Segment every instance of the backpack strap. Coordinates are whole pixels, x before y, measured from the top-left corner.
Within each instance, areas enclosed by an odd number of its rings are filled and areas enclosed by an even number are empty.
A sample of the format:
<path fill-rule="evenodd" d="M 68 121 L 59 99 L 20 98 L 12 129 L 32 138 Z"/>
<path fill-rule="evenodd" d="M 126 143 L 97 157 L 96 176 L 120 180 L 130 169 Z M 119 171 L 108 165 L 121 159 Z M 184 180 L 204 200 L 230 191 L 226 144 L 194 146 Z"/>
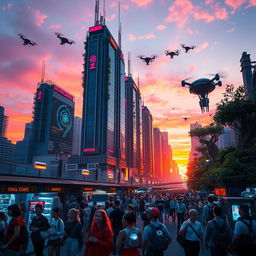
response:
<path fill-rule="evenodd" d="M 189 225 L 195 234 L 196 234 L 200 241 L 201 241 L 201 238 L 199 234 L 193 227 L 190 222 Z"/>
<path fill-rule="evenodd" d="M 226 227 L 226 223 L 225 220 L 223 226 L 219 226 L 216 221 L 217 220 L 212 220 L 212 222 L 216 227 L 218 230 L 223 231 Z"/>
<path fill-rule="evenodd" d="M 238 220 L 241 222 L 246 225 L 249 230 L 249 233 L 253 233 L 254 237 L 256 234 L 252 228 L 253 221 L 250 221 L 250 224 L 249 224 L 246 222 L 242 220 Z"/>

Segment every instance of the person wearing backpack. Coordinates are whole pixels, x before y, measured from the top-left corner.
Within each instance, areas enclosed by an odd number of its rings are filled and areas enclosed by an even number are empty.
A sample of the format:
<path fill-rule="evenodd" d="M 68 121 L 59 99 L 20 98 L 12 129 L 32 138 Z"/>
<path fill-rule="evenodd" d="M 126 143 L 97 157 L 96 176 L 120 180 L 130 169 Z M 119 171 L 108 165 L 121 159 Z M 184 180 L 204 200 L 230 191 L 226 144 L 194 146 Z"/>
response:
<path fill-rule="evenodd" d="M 55 250 L 55 255 L 58 256 L 60 256 L 60 249 L 63 244 L 64 230 L 64 224 L 62 220 L 59 216 L 60 214 L 60 210 L 59 208 L 55 208 L 52 212 L 52 220 L 50 224 L 50 228 L 48 231 L 48 256 L 52 256 Z"/>
<path fill-rule="evenodd" d="M 118 236 L 117 248 L 120 256 L 138 256 L 140 255 L 138 249 L 139 248 L 141 248 L 142 244 L 142 235 L 138 228 L 136 226 L 136 216 L 133 212 L 129 212 L 124 215 L 122 221 L 124 229 L 120 231 L 119 235 Z"/>
<path fill-rule="evenodd" d="M 204 227 L 210 220 L 214 219 L 213 209 L 215 205 L 214 203 L 214 199 L 212 195 L 209 195 L 207 199 L 208 203 L 204 206 L 201 220 L 201 223 Z"/>
<path fill-rule="evenodd" d="M 178 230 L 179 230 L 181 225 L 184 221 L 187 209 L 185 203 L 181 200 L 183 199 L 179 198 L 177 204 L 176 203 L 176 208 L 177 220 L 178 220 L 177 225 Z"/>
<path fill-rule="evenodd" d="M 189 219 L 184 222 L 181 226 L 181 227 L 179 231 L 179 236 L 184 237 L 183 246 L 185 252 L 185 256 L 198 256 L 200 251 L 200 245 L 203 240 L 203 229 L 201 224 L 197 219 L 198 215 L 198 211 L 192 208 L 189 212 Z"/>
<path fill-rule="evenodd" d="M 143 242 L 142 244 L 143 256 L 162 256 L 164 255 L 164 251 L 167 250 L 170 243 L 172 239 L 170 234 L 165 225 L 159 222 L 158 219 L 160 215 L 160 212 L 158 208 L 148 208 L 148 212 L 150 219 L 150 224 L 149 224 L 144 228 L 143 235 Z"/>
<path fill-rule="evenodd" d="M 239 209 L 239 213 L 240 217 L 236 223 L 235 224 L 233 241 L 232 242 L 232 250 L 236 252 L 238 256 L 251 256 L 255 255 L 256 247 L 256 221 L 252 219 L 252 218 L 249 214 L 249 206 L 247 205 L 241 205 Z"/>
<path fill-rule="evenodd" d="M 215 218 L 207 223 L 204 240 L 205 247 L 206 249 L 210 248 L 211 256 L 226 256 L 228 253 L 228 249 L 231 244 L 232 238 L 232 232 L 229 226 L 226 222 L 222 217 L 222 211 L 221 207 L 215 205 L 213 210 Z"/>
<path fill-rule="evenodd" d="M 23 240 L 22 236 L 24 232 L 25 235 L 25 230 L 26 228 L 24 219 L 21 215 L 22 212 L 20 207 L 17 203 L 12 205 L 8 206 L 8 214 L 11 218 L 6 230 L 4 243 L 1 247 L 0 249 L 3 250 L 3 254 L 6 256 L 18 256 L 21 254 L 19 253 L 23 251 Z"/>

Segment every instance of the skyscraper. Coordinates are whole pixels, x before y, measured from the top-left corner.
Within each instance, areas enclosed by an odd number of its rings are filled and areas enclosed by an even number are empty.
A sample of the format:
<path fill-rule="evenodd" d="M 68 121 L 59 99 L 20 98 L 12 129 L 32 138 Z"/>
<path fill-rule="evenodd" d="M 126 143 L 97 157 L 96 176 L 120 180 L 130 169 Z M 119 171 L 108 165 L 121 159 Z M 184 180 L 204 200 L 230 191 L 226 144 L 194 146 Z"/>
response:
<path fill-rule="evenodd" d="M 71 154 L 72 150 L 73 123 L 74 121 L 74 97 L 70 94 L 59 87 L 50 81 L 40 83 L 35 94 L 34 101 L 34 106 L 30 149 L 30 155 L 31 157 L 35 156 L 53 154 L 64 153 Z"/>
<path fill-rule="evenodd" d="M 201 147 L 201 144 L 198 138 L 196 137 L 191 137 L 191 146 L 190 159 L 192 159 L 196 157 L 199 157 L 201 154 L 196 150 L 200 145 Z M 197 128 L 201 128 L 203 126 L 197 122 L 195 123 L 191 123 L 190 126 L 190 131 Z"/>
<path fill-rule="evenodd" d="M 141 96 L 140 91 L 138 87 L 131 76 L 125 77 L 126 93 L 126 139 L 127 165 L 129 169 L 129 173 L 130 177 L 133 177 L 133 182 L 139 182 L 139 179 L 141 179 L 143 174 L 143 159 L 142 136 L 142 107 Z"/>
<path fill-rule="evenodd" d="M 163 176 L 166 180 L 167 179 L 170 177 L 170 168 L 171 154 L 169 146 L 168 137 L 168 132 L 164 131 L 160 133 L 162 134 L 162 136 L 163 158 Z"/>
<path fill-rule="evenodd" d="M 83 84 L 84 88 L 83 103 L 82 134 L 81 152 L 83 156 L 81 166 L 93 165 L 97 166 L 97 180 L 108 181 L 127 179 L 126 175 L 125 134 L 125 72 L 123 56 L 122 52 L 104 22 L 104 17 L 100 22 L 96 16 L 95 22 L 95 26 L 89 28 L 88 36 L 87 36 L 85 45 L 84 72 L 84 79 Z"/>
<path fill-rule="evenodd" d="M 143 147 L 144 167 L 144 177 L 146 177 L 146 181 L 149 181 L 155 179 L 154 166 L 154 153 L 153 132 L 153 128 L 152 124 L 153 120 L 152 115 L 148 108 L 144 105 L 142 108 L 142 127 L 143 143 Z"/>
<path fill-rule="evenodd" d="M 0 106 L 0 137 L 5 137 L 6 135 L 7 126 L 8 122 L 8 118 L 9 117 L 5 116 L 4 111 L 4 107 L 2 106 Z"/>
<path fill-rule="evenodd" d="M 79 117 L 74 117 L 74 121 L 73 134 L 72 151 L 72 154 L 75 155 L 80 155 L 81 149 L 81 141 L 82 125 L 82 119 Z"/>
<path fill-rule="evenodd" d="M 161 132 L 159 128 L 153 128 L 154 140 L 154 168 L 155 176 L 157 181 L 161 181 L 163 178 L 163 151 L 162 140 L 162 136 Z"/>

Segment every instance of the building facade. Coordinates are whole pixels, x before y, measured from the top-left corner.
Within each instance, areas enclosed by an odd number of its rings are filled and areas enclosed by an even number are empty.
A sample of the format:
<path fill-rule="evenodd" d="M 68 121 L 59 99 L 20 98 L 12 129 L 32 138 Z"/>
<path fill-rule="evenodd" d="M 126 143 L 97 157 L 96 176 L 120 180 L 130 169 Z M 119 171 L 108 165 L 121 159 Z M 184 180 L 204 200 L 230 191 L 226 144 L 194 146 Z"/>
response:
<path fill-rule="evenodd" d="M 201 146 L 201 144 L 198 138 L 196 137 L 191 137 L 191 144 L 190 159 L 192 159 L 197 158 L 201 156 L 201 152 L 200 154 L 197 150 L 197 148 Z M 190 131 L 197 128 L 202 128 L 202 125 L 197 122 L 195 123 L 191 123 L 190 126 Z"/>
<path fill-rule="evenodd" d="M 163 131 L 161 132 L 162 136 L 162 144 L 163 150 L 162 148 L 163 156 L 163 176 L 165 179 L 169 179 L 170 175 L 170 171 L 171 167 L 170 165 L 171 161 L 171 153 L 168 140 L 168 133 L 167 131 Z"/>
<path fill-rule="evenodd" d="M 83 103 L 82 133 L 81 152 L 80 165 L 82 169 L 92 165 L 96 166 L 97 175 L 97 180 L 109 182 L 114 180 L 122 182 L 127 179 L 125 144 L 125 71 L 123 56 L 122 52 L 105 24 L 98 24 L 93 27 L 89 28 L 89 30 L 85 45 L 84 72 L 84 79 L 83 84 L 84 88 Z"/>
<path fill-rule="evenodd" d="M 81 151 L 81 142 L 82 126 L 82 119 L 79 117 L 74 117 L 74 125 L 73 134 L 72 151 L 72 155 L 80 155 Z"/>
<path fill-rule="evenodd" d="M 5 116 L 4 110 L 5 110 L 3 106 L 0 106 L 0 137 L 5 137 L 6 135 L 8 120 L 8 118 L 9 117 Z"/>
<path fill-rule="evenodd" d="M 163 150 L 162 141 L 163 141 L 161 132 L 159 128 L 153 128 L 154 140 L 154 164 L 155 180 L 158 181 L 162 181 L 164 176 L 163 167 Z"/>

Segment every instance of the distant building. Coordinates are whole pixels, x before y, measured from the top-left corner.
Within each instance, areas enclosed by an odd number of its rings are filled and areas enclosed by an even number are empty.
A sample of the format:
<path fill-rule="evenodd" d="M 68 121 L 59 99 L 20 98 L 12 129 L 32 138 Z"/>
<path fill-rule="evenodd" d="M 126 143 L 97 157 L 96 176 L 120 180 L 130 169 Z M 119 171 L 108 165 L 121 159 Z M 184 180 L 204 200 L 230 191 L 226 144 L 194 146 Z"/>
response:
<path fill-rule="evenodd" d="M 176 182 L 181 181 L 181 176 L 179 172 L 179 168 L 175 160 L 171 160 L 171 169 L 172 171 L 170 177 L 170 181 L 172 182 Z"/>
<path fill-rule="evenodd" d="M 146 177 L 146 181 L 150 180 L 155 179 L 154 166 L 154 151 L 153 132 L 153 128 L 152 124 L 153 120 L 152 115 L 148 108 L 144 105 L 142 108 L 142 125 L 143 145 L 144 166 L 144 177 Z"/>
<path fill-rule="evenodd" d="M 72 149 L 72 155 L 80 155 L 81 151 L 81 142 L 82 126 L 82 119 L 79 117 L 75 117 L 74 120 L 73 136 Z"/>
<path fill-rule="evenodd" d="M 44 82 L 40 83 L 34 97 L 34 106 L 31 138 L 30 147 L 30 159 L 35 156 L 46 155 L 51 154 L 55 155 L 61 153 L 72 154 L 73 127 L 74 123 L 74 97 L 70 94 L 49 80 Z"/>
<path fill-rule="evenodd" d="M 217 143 L 216 143 L 219 149 L 224 149 L 233 145 L 234 145 L 235 142 L 234 141 L 232 138 L 232 131 L 231 131 L 232 129 L 228 127 L 225 127 L 224 129 L 224 133 L 220 135 L 218 140 Z"/>
<path fill-rule="evenodd" d="M 154 168 L 155 176 L 157 181 L 161 181 L 162 180 L 164 176 L 163 169 L 163 151 L 162 140 L 162 136 L 161 132 L 159 128 L 153 128 L 154 138 Z"/>
<path fill-rule="evenodd" d="M 170 167 L 171 158 L 171 153 L 168 140 L 168 132 L 164 131 L 161 132 L 162 136 L 163 158 L 163 177 L 166 179 L 168 179 L 170 175 L 170 170 L 171 165 Z"/>
<path fill-rule="evenodd" d="M 5 116 L 4 111 L 5 110 L 3 106 L 0 106 L 0 137 L 5 137 L 6 135 L 7 126 L 8 122 L 8 118 L 9 117 Z"/>
<path fill-rule="evenodd" d="M 0 164 L 11 164 L 15 163 L 15 161 L 16 145 L 11 142 L 11 141 L 4 137 L 0 137 Z"/>
<path fill-rule="evenodd" d="M 190 159 L 192 159 L 196 157 L 197 158 L 201 156 L 201 155 L 196 149 L 201 146 L 201 144 L 198 138 L 196 137 L 191 137 L 191 146 Z M 197 122 L 195 123 L 191 123 L 190 126 L 190 131 L 195 129 L 198 128 L 202 128 L 202 125 Z"/>

